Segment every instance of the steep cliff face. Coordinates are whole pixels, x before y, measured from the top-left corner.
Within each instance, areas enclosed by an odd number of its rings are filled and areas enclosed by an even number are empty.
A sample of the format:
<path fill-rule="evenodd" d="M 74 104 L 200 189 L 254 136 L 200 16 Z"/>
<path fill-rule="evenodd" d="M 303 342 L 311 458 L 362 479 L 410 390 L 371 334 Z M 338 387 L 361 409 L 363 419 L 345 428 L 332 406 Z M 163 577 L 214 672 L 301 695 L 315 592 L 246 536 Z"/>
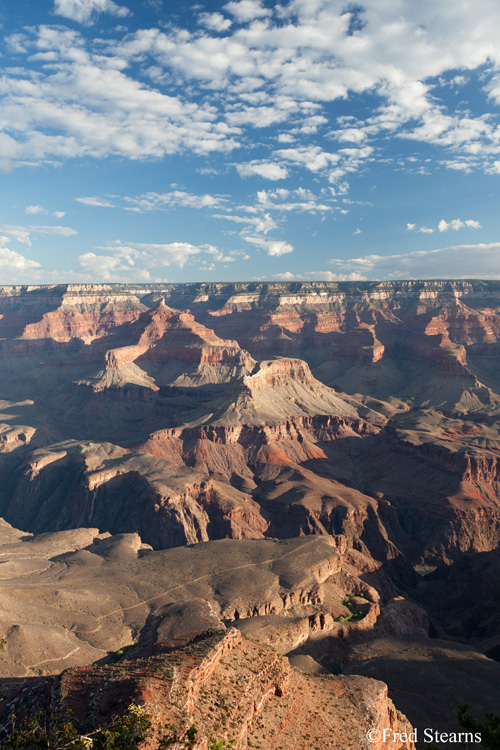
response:
<path fill-rule="evenodd" d="M 14 524 L 35 531 L 92 524 L 110 532 L 137 531 L 156 548 L 212 539 L 343 533 L 354 547 L 381 561 L 448 562 L 468 550 L 493 550 L 498 544 L 499 529 L 500 381 L 500 284 L 493 282 L 376 282 L 356 285 L 319 283 L 277 284 L 19 287 L 3 288 L 0 297 L 0 395 L 4 398 L 0 428 L 0 510 Z"/>

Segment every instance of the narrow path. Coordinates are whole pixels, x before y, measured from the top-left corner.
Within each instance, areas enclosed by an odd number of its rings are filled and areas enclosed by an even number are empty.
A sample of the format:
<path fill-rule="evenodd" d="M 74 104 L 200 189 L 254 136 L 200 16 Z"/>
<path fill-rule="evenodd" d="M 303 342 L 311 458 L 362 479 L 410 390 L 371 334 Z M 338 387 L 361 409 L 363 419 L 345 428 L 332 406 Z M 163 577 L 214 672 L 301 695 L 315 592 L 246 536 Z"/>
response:
<path fill-rule="evenodd" d="M 185 588 L 200 581 L 211 577 L 212 573 L 207 573 L 189 581 L 178 584 L 153 596 L 129 606 L 118 608 L 96 618 L 99 623 L 97 627 L 91 631 L 85 631 L 85 635 L 93 634 L 99 631 L 102 625 L 103 621 L 115 614 L 131 610 L 135 608 L 140 607 L 168 594 L 175 590 Z M 317 543 L 318 536 L 313 536 L 311 540 L 301 545 L 297 548 L 292 549 L 280 556 L 236 566 L 231 568 L 227 568 L 225 572 L 230 572 L 247 568 L 262 565 L 284 559 L 288 556 L 297 552 L 312 544 Z M 65 660 L 81 648 L 78 646 L 65 656 L 57 658 L 44 660 L 32 665 L 23 665 L 26 669 L 26 677 L 29 670 L 37 667 L 43 664 Z"/>
<path fill-rule="evenodd" d="M 27 674 L 30 669 L 36 668 L 43 664 L 47 664 L 48 663 L 61 661 L 65 660 L 81 648 L 82 647 L 78 646 L 71 651 L 69 653 L 62 657 L 55 658 L 43 660 L 39 662 L 32 665 L 24 665 L 26 672 L 25 676 L 30 676 Z"/>
<path fill-rule="evenodd" d="M 172 587 L 149 598 L 124 608 L 119 608 L 98 617 L 97 620 L 101 621 L 117 613 L 124 612 L 139 607 L 176 590 L 181 589 L 208 578 L 213 574 L 208 573 L 191 580 Z M 274 562 L 283 559 L 292 554 L 296 553 L 298 550 L 317 542 L 318 537 L 314 535 L 311 541 L 305 543 L 298 548 L 295 548 L 278 557 L 275 557 L 253 563 L 249 563 L 226 569 L 224 572 L 230 572 L 250 567 L 256 567 L 256 566 Z M 95 630 L 86 632 L 91 633 L 97 632 L 100 626 Z"/>

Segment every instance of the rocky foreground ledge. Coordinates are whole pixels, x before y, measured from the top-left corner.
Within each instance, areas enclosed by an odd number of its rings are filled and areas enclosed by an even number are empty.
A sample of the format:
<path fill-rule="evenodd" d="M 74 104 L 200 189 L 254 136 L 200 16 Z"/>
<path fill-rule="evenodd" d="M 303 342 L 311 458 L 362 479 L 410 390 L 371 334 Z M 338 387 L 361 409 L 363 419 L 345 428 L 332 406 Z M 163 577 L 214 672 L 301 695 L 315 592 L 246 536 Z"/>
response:
<path fill-rule="evenodd" d="M 412 728 L 405 716 L 395 709 L 384 683 L 363 677 L 311 676 L 292 669 L 289 660 L 268 647 L 243 639 L 235 628 L 228 629 L 214 616 L 206 602 L 194 599 L 178 608 L 176 614 L 157 615 L 136 647 L 123 656 L 121 651 L 106 665 L 68 670 L 58 677 L 24 681 L 6 688 L 0 708 L 0 720 L 7 732 L 15 712 L 17 725 L 40 709 L 48 723 L 70 711 L 74 723 L 83 735 L 90 735 L 114 714 L 124 714 L 131 703 L 142 706 L 153 719 L 153 726 L 145 748 L 157 748 L 164 729 L 169 725 L 181 738 L 188 727 L 197 726 L 193 750 L 203 750 L 216 741 L 233 742 L 234 749 L 263 748 L 267 750 L 308 749 L 329 750 L 334 747 L 340 750 L 382 750 L 383 742 L 370 742 L 366 735 L 389 730 L 395 739 L 390 746 L 396 750 L 415 748 L 409 737 Z M 180 741 L 173 748 L 186 747 Z"/>

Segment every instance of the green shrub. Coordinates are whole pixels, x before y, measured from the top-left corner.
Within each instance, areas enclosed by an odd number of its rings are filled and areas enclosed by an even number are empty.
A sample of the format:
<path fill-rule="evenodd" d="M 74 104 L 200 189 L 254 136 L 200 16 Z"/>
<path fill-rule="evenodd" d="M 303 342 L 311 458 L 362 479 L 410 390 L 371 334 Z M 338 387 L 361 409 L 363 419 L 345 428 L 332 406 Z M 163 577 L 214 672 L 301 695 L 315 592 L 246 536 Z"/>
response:
<path fill-rule="evenodd" d="M 69 717 L 61 721 L 47 724 L 41 713 L 29 719 L 19 728 L 15 728 L 15 717 L 12 729 L 4 740 L 0 742 L 0 750 L 138 750 L 141 743 L 148 738 L 152 725 L 151 717 L 144 707 L 131 703 L 125 715 L 114 718 L 111 723 L 85 736 L 80 734 Z M 163 750 L 182 741 L 186 750 L 193 747 L 196 741 L 197 731 L 194 723 L 187 730 L 181 725 L 177 726 L 172 724 L 160 729 L 159 749 Z"/>
<path fill-rule="evenodd" d="M 476 719 L 467 713 L 468 706 L 464 704 L 459 706 L 457 717 L 459 724 L 467 730 L 473 733 L 479 733 L 481 736 L 481 746 L 492 750 L 500 747 L 500 717 L 494 715 L 490 713 L 486 714 L 486 722 L 481 722 Z"/>

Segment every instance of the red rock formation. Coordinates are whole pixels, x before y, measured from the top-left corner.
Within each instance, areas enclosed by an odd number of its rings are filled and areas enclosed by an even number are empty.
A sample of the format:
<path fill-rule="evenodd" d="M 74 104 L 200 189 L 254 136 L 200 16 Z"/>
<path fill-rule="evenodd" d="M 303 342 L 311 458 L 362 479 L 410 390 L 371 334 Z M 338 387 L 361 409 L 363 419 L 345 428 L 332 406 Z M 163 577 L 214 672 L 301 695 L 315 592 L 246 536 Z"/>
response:
<path fill-rule="evenodd" d="M 144 747 L 153 750 L 158 747 L 161 734 L 177 732 L 180 739 L 189 726 L 196 725 L 195 750 L 206 750 L 208 742 L 219 740 L 234 741 L 235 750 L 246 750 L 257 743 L 269 750 L 292 746 L 302 750 L 310 747 L 309 738 L 314 736 L 314 746 L 320 750 L 330 750 L 333 742 L 337 748 L 383 748 L 383 743 L 370 743 L 367 739 L 368 730 L 390 731 L 394 750 L 413 750 L 415 744 L 408 738 L 413 730 L 407 719 L 395 709 L 383 683 L 360 677 L 315 678 L 292 671 L 288 660 L 267 647 L 242 640 L 237 630 L 231 630 L 213 635 L 203 635 L 196 641 L 182 648 L 168 649 L 157 643 L 154 650 L 127 657 L 115 665 L 83 668 L 63 673 L 54 689 L 42 681 L 30 690 L 11 696 L 10 709 L 15 709 L 17 724 L 30 714 L 35 704 L 44 708 L 50 718 L 69 710 L 82 733 L 91 733 L 108 720 L 112 714 L 123 713 L 131 702 L 141 705 L 153 719 L 153 729 Z"/>

